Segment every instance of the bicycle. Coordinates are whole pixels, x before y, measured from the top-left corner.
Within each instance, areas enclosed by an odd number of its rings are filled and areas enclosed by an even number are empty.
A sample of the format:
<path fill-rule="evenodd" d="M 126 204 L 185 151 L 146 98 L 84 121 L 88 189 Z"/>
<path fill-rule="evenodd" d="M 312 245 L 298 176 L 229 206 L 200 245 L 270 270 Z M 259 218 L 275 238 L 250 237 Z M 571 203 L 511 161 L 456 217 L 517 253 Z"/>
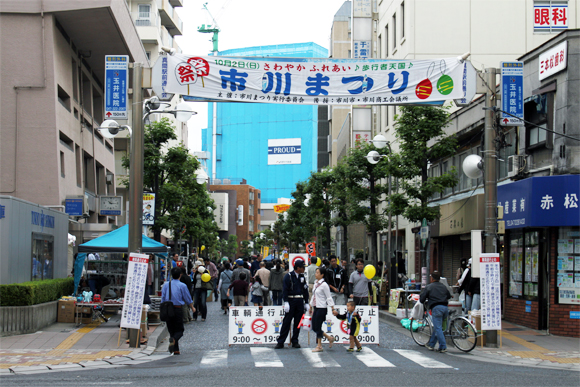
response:
<path fill-rule="evenodd" d="M 443 333 L 446 339 L 450 337 L 455 347 L 464 352 L 469 352 L 474 349 L 477 343 L 477 339 L 478 335 L 476 330 L 472 323 L 464 316 L 452 316 L 457 312 L 454 310 L 449 313 L 447 320 L 447 326 Z M 412 339 L 420 346 L 425 346 L 430 339 L 434 328 L 431 316 L 426 307 L 422 320 L 413 320 L 410 327 Z M 418 326 L 416 330 L 413 329 L 413 321 L 416 321 Z"/>

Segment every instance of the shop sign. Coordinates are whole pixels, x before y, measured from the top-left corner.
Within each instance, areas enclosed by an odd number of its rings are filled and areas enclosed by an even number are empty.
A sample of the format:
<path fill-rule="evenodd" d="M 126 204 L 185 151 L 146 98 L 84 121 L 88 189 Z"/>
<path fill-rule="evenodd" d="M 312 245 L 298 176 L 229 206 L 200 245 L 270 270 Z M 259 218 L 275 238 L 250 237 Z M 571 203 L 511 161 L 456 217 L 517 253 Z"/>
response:
<path fill-rule="evenodd" d="M 79 198 L 69 198 L 65 199 L 65 212 L 70 216 L 82 216 L 83 214 L 83 198 L 81 197 Z"/>
<path fill-rule="evenodd" d="M 579 208 L 580 188 L 580 175 L 561 175 L 557 176 L 534 177 L 503 185 L 498 187 L 498 206 L 503 206 L 506 229 L 529 227 L 541 227 L 576 226 L 580 225 L 580 212 Z"/>
<path fill-rule="evenodd" d="M 290 206 L 289 204 L 277 204 L 279 205 L 274 205 L 274 212 L 277 213 L 283 213 L 289 210 Z"/>
<path fill-rule="evenodd" d="M 157 62 L 167 63 L 166 67 L 154 65 L 152 75 L 152 84 L 157 94 L 172 93 L 218 101 L 311 105 L 398 105 L 422 102 L 443 102 L 448 100 L 465 98 L 466 92 L 463 87 L 464 73 L 464 63 L 455 57 L 423 60 L 419 59 L 398 60 L 372 59 L 295 58 L 202 56 L 179 54 L 161 57 Z M 360 42 L 359 56 L 366 51 L 366 42 Z"/>
<path fill-rule="evenodd" d="M 534 32 L 559 32 L 568 28 L 568 8 L 567 1 L 563 2 L 559 2 L 555 4 L 551 4 L 547 1 L 543 2 L 536 2 L 539 4 L 534 4 Z"/>
<path fill-rule="evenodd" d="M 567 68 L 567 41 L 565 41 L 539 55 L 539 80 L 542 80 Z"/>
<path fill-rule="evenodd" d="M 143 212 L 142 225 L 154 225 L 155 219 L 155 193 L 143 193 Z"/>

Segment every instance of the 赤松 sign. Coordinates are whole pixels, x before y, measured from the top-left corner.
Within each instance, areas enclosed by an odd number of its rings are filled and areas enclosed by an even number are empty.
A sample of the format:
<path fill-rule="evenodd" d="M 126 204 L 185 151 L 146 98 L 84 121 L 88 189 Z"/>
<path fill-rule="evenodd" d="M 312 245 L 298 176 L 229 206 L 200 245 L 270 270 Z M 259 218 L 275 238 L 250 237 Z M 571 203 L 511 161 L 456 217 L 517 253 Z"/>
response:
<path fill-rule="evenodd" d="M 472 65 L 468 62 L 461 63 L 457 58 L 426 60 L 379 60 L 249 57 L 209 57 L 179 54 L 162 58 L 164 66 L 154 66 L 152 85 L 163 85 L 163 90 L 155 90 L 156 93 L 175 93 L 204 99 L 243 102 L 328 105 L 377 104 L 407 104 L 421 102 L 435 102 L 464 98 L 466 91 L 467 67 Z"/>

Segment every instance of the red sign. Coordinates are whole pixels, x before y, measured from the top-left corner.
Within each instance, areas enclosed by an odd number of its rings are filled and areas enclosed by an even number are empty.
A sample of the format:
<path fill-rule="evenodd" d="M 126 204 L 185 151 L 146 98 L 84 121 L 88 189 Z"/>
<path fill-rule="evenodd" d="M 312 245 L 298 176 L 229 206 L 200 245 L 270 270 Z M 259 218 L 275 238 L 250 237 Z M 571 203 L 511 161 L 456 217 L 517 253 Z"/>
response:
<path fill-rule="evenodd" d="M 264 319 L 260 318 L 258 318 L 252 322 L 251 327 L 252 331 L 256 334 L 263 334 L 267 331 L 267 327 L 268 327 L 267 323 Z"/>
<path fill-rule="evenodd" d="M 292 270 L 293 269 L 297 260 L 302 260 L 306 265 L 307 259 L 306 261 L 305 257 L 301 256 L 294 256 L 296 257 L 292 258 L 291 262 L 292 266 Z"/>
<path fill-rule="evenodd" d="M 148 263 L 149 259 L 150 258 L 144 258 L 132 256 L 131 255 L 129 261 L 140 263 Z"/>
<path fill-rule="evenodd" d="M 348 324 L 346 320 L 342 320 L 344 321 L 341 321 L 340 326 L 341 330 L 346 334 L 350 333 L 348 331 Z"/>
<path fill-rule="evenodd" d="M 491 263 L 495 262 L 499 263 L 500 262 L 500 258 L 498 254 L 497 256 L 491 257 L 488 256 L 484 257 L 480 257 L 480 262 L 483 263 Z"/>
<path fill-rule="evenodd" d="M 306 244 L 306 251 L 308 252 L 309 256 L 316 256 L 316 254 L 315 243 L 313 242 Z"/>

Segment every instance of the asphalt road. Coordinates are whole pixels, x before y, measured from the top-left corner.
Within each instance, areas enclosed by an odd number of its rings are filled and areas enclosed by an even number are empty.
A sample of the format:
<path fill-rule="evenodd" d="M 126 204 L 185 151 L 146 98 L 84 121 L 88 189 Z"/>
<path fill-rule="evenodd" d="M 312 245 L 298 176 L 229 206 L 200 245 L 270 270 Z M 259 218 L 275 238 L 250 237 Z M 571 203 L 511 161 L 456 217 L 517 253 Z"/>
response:
<path fill-rule="evenodd" d="M 381 345 L 366 346 L 360 354 L 347 353 L 343 345 L 335 345 L 333 349 L 325 349 L 318 359 L 312 359 L 306 335 L 301 335 L 302 349 L 286 348 L 274 351 L 273 346 L 253 347 L 244 345 L 227 347 L 227 316 L 221 314 L 217 303 L 211 303 L 207 321 L 190 322 L 186 326 L 186 333 L 180 344 L 182 354 L 139 366 L 85 370 L 78 372 L 52 372 L 33 375 L 11 375 L 0 379 L 1 386 L 105 386 L 112 385 L 135 386 L 363 386 L 482 386 L 579 386 L 580 377 L 579 372 L 530 368 L 475 361 L 472 356 L 450 348 L 450 352 L 446 354 L 432 352 L 418 346 L 405 333 L 385 323 L 380 324 Z"/>

